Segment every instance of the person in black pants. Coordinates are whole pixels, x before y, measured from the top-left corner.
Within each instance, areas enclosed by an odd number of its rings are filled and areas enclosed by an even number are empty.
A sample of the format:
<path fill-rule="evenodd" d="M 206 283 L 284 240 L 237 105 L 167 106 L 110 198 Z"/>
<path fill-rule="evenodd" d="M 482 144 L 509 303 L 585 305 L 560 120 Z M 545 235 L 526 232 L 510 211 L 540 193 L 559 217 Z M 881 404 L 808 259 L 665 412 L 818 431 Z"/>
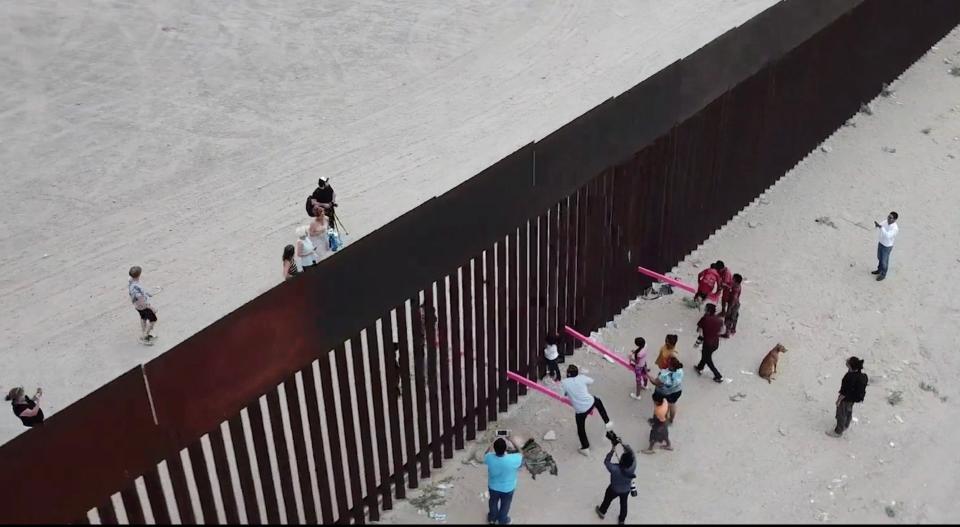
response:
<path fill-rule="evenodd" d="M 559 340 L 557 335 L 550 333 L 545 338 L 546 345 L 544 351 L 544 357 L 547 368 L 547 374 L 553 378 L 557 382 L 561 382 L 562 378 L 558 365 L 559 355 L 558 344 Z"/>
<path fill-rule="evenodd" d="M 697 341 L 698 345 L 702 343 L 701 356 L 701 360 L 695 368 L 698 375 L 702 374 L 703 367 L 709 367 L 714 376 L 714 381 L 721 384 L 723 377 L 714 364 L 712 358 L 713 353 L 719 348 L 720 340 L 720 334 L 724 327 L 724 319 L 716 314 L 716 305 L 709 302 L 706 306 L 704 315 L 697 324 L 698 330 L 701 334 Z"/>
<path fill-rule="evenodd" d="M 613 424 L 608 415 L 602 401 L 590 394 L 588 386 L 594 382 L 592 378 L 579 374 L 579 370 L 576 365 L 570 364 L 567 369 L 567 377 L 561 381 L 561 387 L 564 394 L 568 397 L 575 412 L 575 417 L 579 439 L 581 444 L 580 453 L 585 456 L 589 456 L 589 441 L 585 429 L 585 422 L 587 417 L 593 409 L 597 410 L 605 424 L 606 430 L 612 430 Z"/>
<path fill-rule="evenodd" d="M 626 517 L 628 512 L 628 498 L 633 488 L 633 481 L 636 476 L 636 462 L 634 450 L 628 445 L 612 439 L 613 445 L 603 461 L 610 474 L 610 483 L 606 489 L 602 504 L 594 508 L 599 517 L 603 519 L 614 499 L 618 497 L 620 509 L 618 519 L 618 524 L 625 524 Z M 624 451 L 620 458 L 618 463 L 612 463 L 612 457 L 618 444 L 622 444 Z"/>
<path fill-rule="evenodd" d="M 844 375 L 836 404 L 836 427 L 832 430 L 827 430 L 826 434 L 832 437 L 840 437 L 849 426 L 853 416 L 852 412 L 853 404 L 863 402 L 865 395 L 865 390 L 868 384 L 868 376 L 862 372 L 863 366 L 863 360 L 853 355 L 847 361 L 848 372 Z"/>

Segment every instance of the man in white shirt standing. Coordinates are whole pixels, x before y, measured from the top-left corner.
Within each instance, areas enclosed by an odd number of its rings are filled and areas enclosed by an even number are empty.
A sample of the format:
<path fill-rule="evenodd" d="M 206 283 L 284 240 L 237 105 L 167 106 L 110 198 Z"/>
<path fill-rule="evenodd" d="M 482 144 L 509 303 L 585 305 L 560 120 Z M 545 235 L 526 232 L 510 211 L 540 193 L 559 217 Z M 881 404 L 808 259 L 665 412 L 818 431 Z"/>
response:
<path fill-rule="evenodd" d="M 888 271 L 890 252 L 891 254 L 894 245 L 894 241 L 899 229 L 897 224 L 898 216 L 897 212 L 890 212 L 886 220 L 881 223 L 875 221 L 875 226 L 879 229 L 879 239 L 877 252 L 878 266 L 876 270 L 871 272 L 876 276 L 876 280 L 880 281 L 884 279 Z"/>
<path fill-rule="evenodd" d="M 608 430 L 613 429 L 613 423 L 608 416 L 602 401 L 591 394 L 586 386 L 593 383 L 593 379 L 579 373 L 577 366 L 571 364 L 567 369 L 567 377 L 560 382 L 564 393 L 569 399 L 575 411 L 575 417 L 578 434 L 581 444 L 580 453 L 585 456 L 589 456 L 589 441 L 585 429 L 585 422 L 588 415 L 594 408 L 598 411 Z"/>

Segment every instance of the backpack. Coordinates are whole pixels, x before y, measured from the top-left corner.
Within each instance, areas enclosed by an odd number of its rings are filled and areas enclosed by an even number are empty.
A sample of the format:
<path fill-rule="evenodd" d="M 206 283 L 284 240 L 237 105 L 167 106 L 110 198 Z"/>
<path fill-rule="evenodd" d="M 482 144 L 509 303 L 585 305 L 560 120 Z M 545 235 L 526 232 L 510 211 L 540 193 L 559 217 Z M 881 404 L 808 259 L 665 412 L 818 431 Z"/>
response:
<path fill-rule="evenodd" d="M 339 235 L 336 230 L 332 229 L 328 229 L 328 244 L 331 251 L 335 252 L 339 250 L 343 245 Z"/>

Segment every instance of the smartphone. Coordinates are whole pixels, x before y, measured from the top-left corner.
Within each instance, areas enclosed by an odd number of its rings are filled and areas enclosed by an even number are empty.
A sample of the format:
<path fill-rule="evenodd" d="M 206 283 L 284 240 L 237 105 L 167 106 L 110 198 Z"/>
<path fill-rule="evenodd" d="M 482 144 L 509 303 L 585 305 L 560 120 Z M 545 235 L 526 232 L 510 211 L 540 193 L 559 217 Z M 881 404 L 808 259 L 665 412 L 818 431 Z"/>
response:
<path fill-rule="evenodd" d="M 496 434 L 498 438 L 499 437 L 506 437 L 510 435 L 510 430 L 497 430 Z"/>

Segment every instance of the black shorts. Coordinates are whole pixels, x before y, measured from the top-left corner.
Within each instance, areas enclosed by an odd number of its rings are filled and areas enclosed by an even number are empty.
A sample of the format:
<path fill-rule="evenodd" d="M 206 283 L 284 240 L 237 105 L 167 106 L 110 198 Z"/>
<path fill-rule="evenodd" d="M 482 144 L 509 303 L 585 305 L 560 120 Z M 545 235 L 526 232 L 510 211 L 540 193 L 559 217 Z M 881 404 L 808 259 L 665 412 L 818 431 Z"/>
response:
<path fill-rule="evenodd" d="M 671 394 L 663 394 L 657 391 L 654 391 L 653 396 L 653 400 L 658 404 L 664 400 L 671 404 L 676 403 L 682 394 L 682 390 Z"/>
<path fill-rule="evenodd" d="M 137 310 L 139 314 L 141 319 L 152 322 L 156 322 L 157 320 L 156 314 L 154 312 L 151 308 L 146 308 L 141 310 Z"/>

